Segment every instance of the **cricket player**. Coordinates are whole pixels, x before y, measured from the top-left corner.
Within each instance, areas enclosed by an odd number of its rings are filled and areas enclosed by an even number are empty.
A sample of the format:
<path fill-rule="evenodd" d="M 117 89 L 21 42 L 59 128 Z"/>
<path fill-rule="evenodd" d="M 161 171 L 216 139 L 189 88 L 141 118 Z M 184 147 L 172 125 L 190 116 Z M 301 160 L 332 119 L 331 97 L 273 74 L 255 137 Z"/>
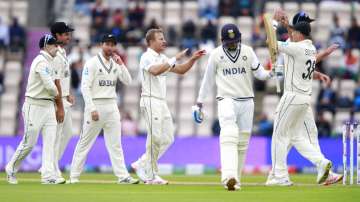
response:
<path fill-rule="evenodd" d="M 318 138 L 318 133 L 316 125 L 313 114 L 312 108 L 310 106 L 307 110 L 302 128 L 297 132 L 304 133 L 308 134 L 307 139 L 311 145 L 312 144 L 321 154 Z M 292 39 L 292 34 L 293 28 L 289 24 L 286 15 L 280 10 L 275 13 L 275 17 L 277 14 L 277 19 L 288 31 L 290 37 L 289 40 L 290 42 Z M 294 25 L 300 22 L 305 22 L 310 23 L 315 21 L 309 17 L 305 12 L 301 11 L 294 16 L 292 20 L 292 24 Z M 328 185 L 336 183 L 342 180 L 343 176 L 339 174 L 335 173 L 330 170 L 329 175 L 323 183 L 324 185 Z M 338 48 L 338 45 L 334 44 L 336 45 L 332 45 L 324 51 L 317 53 L 316 58 L 316 63 L 317 63 L 329 55 Z M 319 72 L 318 73 L 315 69 L 314 74 L 314 79 L 320 80 L 326 83 L 331 83 L 330 78 L 326 75 Z M 269 185 L 271 181 L 277 181 L 271 173 L 268 179 Z M 291 147 L 297 145 L 289 145 L 288 151 L 290 151 Z M 303 156 L 307 155 L 301 153 L 304 150 L 299 150 L 299 151 Z M 284 54 L 282 54 L 281 57 L 284 58 Z M 292 184 L 291 182 L 288 184 Z"/>
<path fill-rule="evenodd" d="M 245 158 L 251 134 L 253 122 L 254 106 L 253 76 L 261 80 L 264 80 L 272 77 L 272 72 L 264 69 L 251 47 L 241 43 L 241 34 L 237 26 L 233 24 L 225 24 L 221 30 L 221 37 L 222 45 L 213 50 L 209 57 L 205 74 L 202 81 L 197 100 L 197 104 L 200 112 L 204 101 L 209 92 L 213 90 L 213 84 L 216 83 L 217 89 L 218 111 L 219 121 L 221 129 L 220 134 L 221 179 L 224 187 L 230 191 L 240 189 L 241 172 L 245 162 Z"/>
<path fill-rule="evenodd" d="M 272 170 L 268 179 L 265 185 L 273 185 L 288 186 L 293 184 L 288 177 L 286 162 L 287 155 L 289 146 L 292 145 L 306 158 L 316 165 L 318 172 L 317 181 L 319 184 L 324 183 L 328 177 L 332 164 L 329 160 L 324 157 L 322 153 L 311 144 L 308 138 L 308 134 L 302 130 L 304 127 L 304 122 L 308 111 L 311 110 L 311 100 L 313 73 L 315 69 L 316 57 L 317 53 L 316 49 L 309 38 L 311 30 L 310 23 L 306 22 L 299 22 L 293 26 L 293 30 L 291 33 L 293 42 L 278 42 L 278 51 L 285 54 L 284 81 L 284 93 L 276 110 L 276 115 L 274 123 L 274 129 L 272 139 Z"/>
<path fill-rule="evenodd" d="M 53 36 L 46 34 L 39 40 L 39 46 L 41 50 L 38 56 L 32 62 L 28 79 L 25 96 L 25 101 L 22 110 L 24 119 L 25 133 L 22 140 L 19 145 L 10 161 L 5 168 L 7 175 L 7 179 L 10 184 L 17 184 L 16 173 L 18 172 L 21 163 L 31 151 L 33 147 L 36 144 L 40 131 L 43 135 L 43 145 L 44 149 L 43 156 L 43 166 L 41 174 L 41 184 L 60 184 L 65 183 L 66 180 L 57 178 L 54 165 L 54 152 L 56 132 L 56 127 L 57 123 L 56 119 L 54 102 L 55 98 L 59 93 L 54 81 L 54 69 L 52 65 L 52 62 L 57 53 L 56 40 Z"/>
<path fill-rule="evenodd" d="M 116 84 L 118 79 L 125 84 L 128 85 L 132 80 L 127 68 L 120 57 L 115 53 L 116 49 L 116 37 L 110 34 L 103 37 L 101 46 L 102 51 L 87 61 L 84 67 L 81 85 L 81 89 L 85 103 L 83 130 L 76 146 L 71 166 L 70 177 L 70 183 L 78 183 L 80 175 L 84 166 L 88 153 L 93 145 L 99 133 L 103 128 L 106 147 L 108 151 L 115 175 L 118 177 L 118 184 L 138 184 L 139 180 L 132 178 L 129 174 L 126 168 L 121 143 L 121 130 L 120 115 L 116 100 Z"/>
<path fill-rule="evenodd" d="M 56 76 L 55 83 L 59 89 L 60 93 L 59 99 L 56 100 L 57 103 L 56 108 L 57 119 L 58 121 L 56 138 L 55 143 L 55 168 L 57 172 L 58 178 L 63 178 L 59 166 L 59 162 L 69 141 L 72 136 L 71 106 L 74 104 L 74 97 L 70 93 L 70 66 L 66 54 L 64 47 L 70 43 L 71 37 L 71 33 L 75 30 L 63 22 L 55 22 L 50 29 L 52 36 L 56 39 L 59 44 L 57 54 L 53 61 L 53 65 L 55 69 L 54 72 Z M 42 152 L 48 152 L 47 150 Z"/>
<path fill-rule="evenodd" d="M 174 141 L 174 130 L 172 117 L 166 102 L 166 77 L 169 71 L 178 74 L 185 74 L 194 64 L 199 58 L 205 54 L 205 51 L 200 50 L 194 52 L 189 60 L 182 64 L 178 64 L 178 61 L 185 56 L 187 49 L 179 53 L 174 57 L 169 58 L 162 53 L 165 49 L 167 44 L 162 29 L 149 29 L 146 34 L 146 40 L 148 48 L 146 52 L 141 56 L 140 63 L 140 72 L 142 87 L 140 106 L 142 115 L 146 122 L 148 135 L 146 145 L 146 151 L 136 162 L 132 163 L 132 167 L 136 172 L 139 178 L 147 184 L 168 184 L 168 181 L 161 178 L 158 174 L 157 161 L 165 152 Z"/>

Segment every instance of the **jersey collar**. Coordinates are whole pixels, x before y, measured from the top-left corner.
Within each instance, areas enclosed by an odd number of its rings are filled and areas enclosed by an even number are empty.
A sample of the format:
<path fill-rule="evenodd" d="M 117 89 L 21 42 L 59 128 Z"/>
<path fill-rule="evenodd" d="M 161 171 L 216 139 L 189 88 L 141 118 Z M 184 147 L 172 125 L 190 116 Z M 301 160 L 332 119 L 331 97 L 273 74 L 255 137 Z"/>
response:
<path fill-rule="evenodd" d="M 108 68 L 107 65 L 106 66 L 105 61 L 107 61 L 103 55 L 102 56 L 102 52 L 101 52 L 99 53 L 98 53 L 97 57 L 103 68 L 109 73 L 110 73 L 113 67 L 113 62 L 111 58 L 110 57 L 109 63 L 110 63 Z"/>
<path fill-rule="evenodd" d="M 240 55 L 241 49 L 241 45 L 239 45 L 235 52 L 235 53 L 233 56 L 223 45 L 222 47 L 225 54 L 234 64 L 236 62 Z"/>
<path fill-rule="evenodd" d="M 160 53 L 158 53 L 154 50 L 152 48 L 148 47 L 147 49 L 147 53 L 148 52 L 152 55 L 157 57 L 160 56 Z"/>
<path fill-rule="evenodd" d="M 41 50 L 40 52 L 40 56 L 41 54 L 46 60 L 51 61 L 53 60 L 53 58 L 50 54 L 43 50 Z"/>

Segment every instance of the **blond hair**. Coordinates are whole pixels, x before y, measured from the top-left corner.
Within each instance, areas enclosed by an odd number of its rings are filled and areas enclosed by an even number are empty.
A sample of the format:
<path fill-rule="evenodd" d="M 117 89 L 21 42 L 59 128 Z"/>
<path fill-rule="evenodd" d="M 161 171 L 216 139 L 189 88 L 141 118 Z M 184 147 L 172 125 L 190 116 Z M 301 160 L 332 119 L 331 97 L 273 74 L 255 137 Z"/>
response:
<path fill-rule="evenodd" d="M 147 44 L 150 45 L 150 41 L 155 39 L 155 34 L 158 33 L 162 33 L 163 35 L 163 30 L 158 28 L 151 28 L 153 29 L 149 29 L 146 34 L 145 37 Z"/>

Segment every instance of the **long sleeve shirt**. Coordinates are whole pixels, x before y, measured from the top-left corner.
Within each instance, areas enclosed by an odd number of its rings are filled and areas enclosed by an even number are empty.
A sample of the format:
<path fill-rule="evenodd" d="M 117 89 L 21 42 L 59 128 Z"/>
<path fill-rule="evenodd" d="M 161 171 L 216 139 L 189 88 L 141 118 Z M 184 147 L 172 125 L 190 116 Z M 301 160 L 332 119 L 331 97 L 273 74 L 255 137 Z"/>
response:
<path fill-rule="evenodd" d="M 106 60 L 102 54 L 103 53 L 98 53 L 97 55 L 88 60 L 85 64 L 82 75 L 81 90 L 85 104 L 85 108 L 86 108 L 92 111 L 96 111 L 96 107 L 93 101 L 95 99 L 115 99 L 117 95 L 116 92 L 116 84 L 118 79 L 127 86 L 130 82 L 131 84 L 132 79 L 125 65 L 119 65 L 110 58 L 110 60 Z"/>

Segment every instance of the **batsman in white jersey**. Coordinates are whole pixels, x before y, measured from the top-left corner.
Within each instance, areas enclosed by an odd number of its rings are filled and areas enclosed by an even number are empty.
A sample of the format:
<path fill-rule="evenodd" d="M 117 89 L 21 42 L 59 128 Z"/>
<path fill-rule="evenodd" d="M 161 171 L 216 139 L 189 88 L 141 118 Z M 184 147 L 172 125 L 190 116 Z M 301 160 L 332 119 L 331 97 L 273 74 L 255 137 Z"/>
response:
<path fill-rule="evenodd" d="M 310 106 L 307 110 L 304 121 L 301 128 L 297 129 L 299 133 L 304 133 L 308 134 L 307 137 L 308 143 L 312 144 L 320 153 L 321 151 L 318 139 L 318 133 L 316 125 L 313 114 L 312 108 Z M 288 42 L 292 41 L 292 35 L 293 27 L 289 25 L 289 23 L 286 14 L 282 10 L 278 10 L 275 14 L 275 20 L 281 23 L 281 25 L 288 29 L 289 37 Z M 294 16 L 292 20 L 292 24 L 295 25 L 300 22 L 306 22 L 310 23 L 314 21 L 314 19 L 311 19 L 305 12 L 301 11 Z M 316 63 L 317 63 L 329 55 L 338 48 L 338 44 L 334 44 L 327 48 L 326 50 L 316 54 Z M 330 170 L 329 175 L 323 183 L 325 185 L 333 184 L 338 182 L 342 180 L 343 176 L 334 172 Z M 327 84 L 331 82 L 330 78 L 326 75 L 315 70 L 314 69 L 314 74 L 313 78 L 324 82 Z M 269 175 L 269 182 L 270 182 L 274 175 Z M 301 153 L 304 150 L 298 150 L 301 154 L 306 157 L 306 153 L 304 154 Z M 297 146 L 289 144 L 288 151 L 290 150 L 292 146 Z M 281 57 L 284 58 L 286 54 L 281 54 Z M 298 141 L 294 143 L 299 143 Z"/>
<path fill-rule="evenodd" d="M 60 94 L 59 99 L 57 99 L 56 111 L 57 121 L 58 121 L 54 152 L 55 152 L 55 167 L 58 177 L 59 178 L 63 178 L 59 166 L 59 162 L 63 154 L 68 142 L 72 136 L 72 126 L 71 111 L 71 107 L 74 103 L 74 97 L 70 93 L 70 65 L 68 61 L 64 47 L 70 43 L 71 38 L 71 34 L 74 30 L 65 23 L 63 22 L 56 22 L 51 26 L 50 30 L 52 34 L 59 44 L 57 54 L 53 61 L 54 72 L 56 76 L 59 80 L 55 80 L 55 83 L 60 90 Z M 43 152 L 49 152 L 44 150 Z"/>
<path fill-rule="evenodd" d="M 317 53 L 316 49 L 309 38 L 311 30 L 309 22 L 299 22 L 293 26 L 292 37 L 293 42 L 278 42 L 278 51 L 285 54 L 284 81 L 284 93 L 276 110 L 276 114 L 272 139 L 272 170 L 269 175 L 266 185 L 272 185 L 289 186 L 293 183 L 289 180 L 286 163 L 287 155 L 289 146 L 292 145 L 307 159 L 317 166 L 318 172 L 317 183 L 324 183 L 329 174 L 332 164 L 329 160 L 324 157 L 322 153 L 309 142 L 307 133 L 302 130 L 308 112 L 311 107 L 311 100 L 313 73 L 315 69 L 316 57 Z"/>
<path fill-rule="evenodd" d="M 221 34 L 222 45 L 213 50 L 209 57 L 205 74 L 202 81 L 197 100 L 197 104 L 201 112 L 202 104 L 206 97 L 213 89 L 213 84 L 216 83 L 217 89 L 218 111 L 219 121 L 221 129 L 220 134 L 221 179 L 226 189 L 231 191 L 240 189 L 241 172 L 245 162 L 245 158 L 251 134 L 253 123 L 254 105 L 253 76 L 259 79 L 264 80 L 271 77 L 272 73 L 270 71 L 266 71 L 260 63 L 252 48 L 241 43 L 241 34 L 237 26 L 233 24 L 227 24 L 222 27 Z"/>
<path fill-rule="evenodd" d="M 182 64 L 177 64 L 178 61 L 185 56 L 186 50 L 179 53 L 174 57 L 170 58 L 161 53 L 166 49 L 166 41 L 163 33 L 161 29 L 149 29 L 146 34 L 146 40 L 148 47 L 147 51 L 141 56 L 140 63 L 140 69 L 142 88 L 140 104 L 141 112 L 146 122 L 148 135 L 147 134 L 146 151 L 139 160 L 133 163 L 132 166 L 141 180 L 148 184 L 168 184 L 168 181 L 161 178 L 158 174 L 157 161 L 165 152 L 174 141 L 174 130 L 172 117 L 166 102 L 166 77 L 169 72 L 172 72 L 178 74 L 185 74 L 205 52 L 203 51 L 195 51 L 189 60 Z"/>
<path fill-rule="evenodd" d="M 43 156 L 43 167 L 41 175 L 41 183 L 46 184 L 58 184 L 65 183 L 65 179 L 57 179 L 54 163 L 54 151 L 56 132 L 56 121 L 54 101 L 56 96 L 59 94 L 54 82 L 54 69 L 52 66 L 52 62 L 57 53 L 56 39 L 50 35 L 47 34 L 40 39 L 39 46 L 41 50 L 38 56 L 33 61 L 31 65 L 25 95 L 25 101 L 22 110 L 24 121 L 24 134 L 23 138 L 11 159 L 8 163 L 5 169 L 7 174 L 7 179 L 10 184 L 17 184 L 17 180 L 15 175 L 18 171 L 22 162 L 31 151 L 38 139 L 39 133 L 41 132 L 43 136 L 43 145 L 44 149 Z"/>
<path fill-rule="evenodd" d="M 108 151 L 115 175 L 118 177 L 118 184 L 138 184 L 139 180 L 132 178 L 129 174 L 126 168 L 121 143 L 121 130 L 120 115 L 116 100 L 116 84 L 118 79 L 125 84 L 129 84 L 132 80 L 127 68 L 119 56 L 115 54 L 116 48 L 116 38 L 112 35 L 105 35 L 102 40 L 102 51 L 95 56 L 88 60 L 85 64 L 82 76 L 81 89 L 85 103 L 84 118 L 83 129 L 78 142 L 76 146 L 71 166 L 70 177 L 70 183 L 78 183 L 80 175 L 83 169 L 88 153 L 95 142 L 101 130 L 103 130 L 106 147 Z"/>

